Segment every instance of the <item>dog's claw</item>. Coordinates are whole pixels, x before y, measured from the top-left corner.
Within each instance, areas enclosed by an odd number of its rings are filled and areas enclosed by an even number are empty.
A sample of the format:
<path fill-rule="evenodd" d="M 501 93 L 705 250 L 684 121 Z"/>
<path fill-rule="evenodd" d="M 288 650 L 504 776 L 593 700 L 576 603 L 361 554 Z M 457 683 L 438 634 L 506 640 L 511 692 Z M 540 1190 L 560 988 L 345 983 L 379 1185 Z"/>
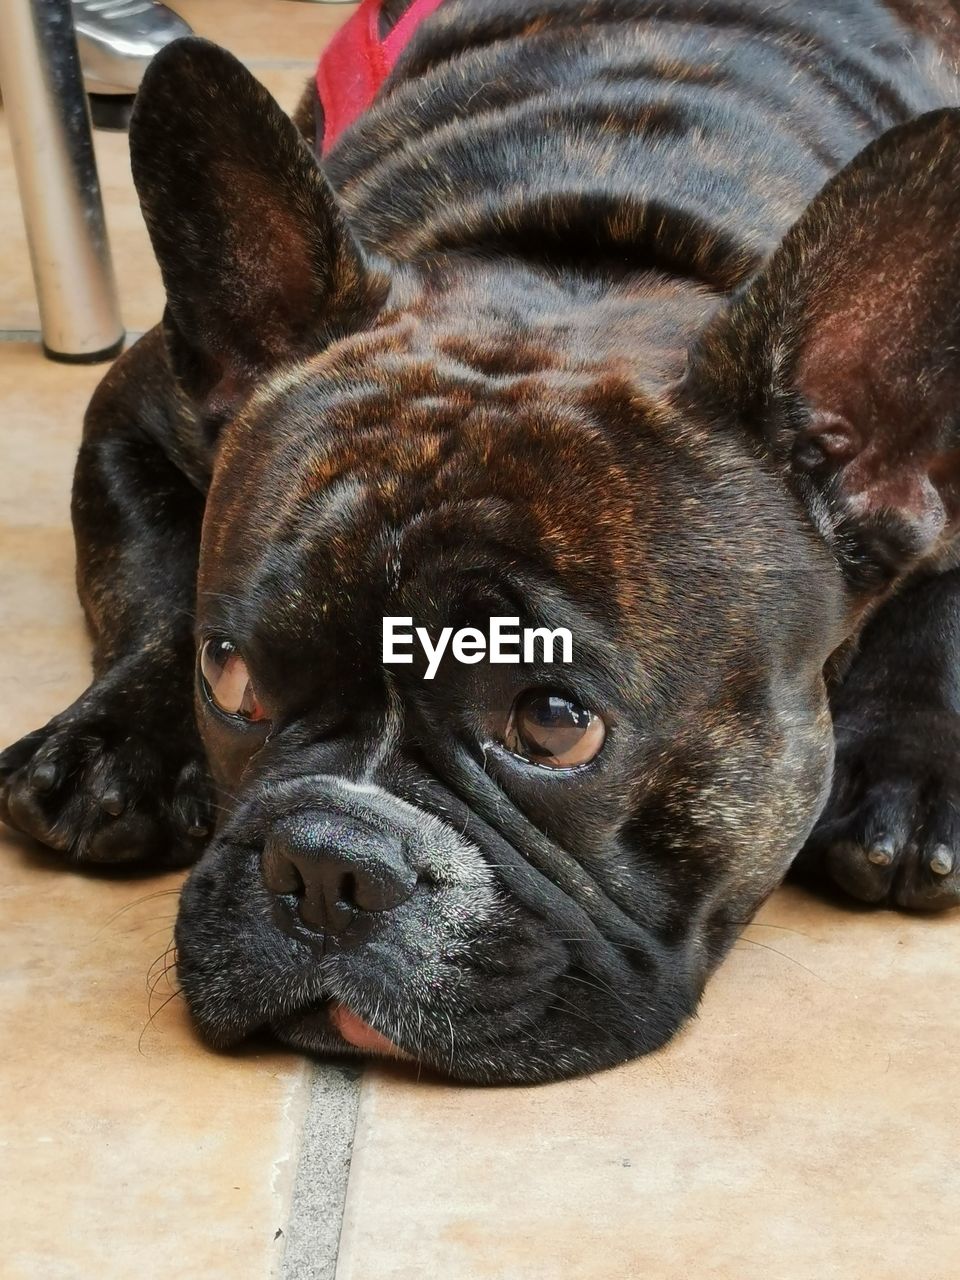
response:
<path fill-rule="evenodd" d="M 122 813 L 125 807 L 124 799 L 119 789 L 115 787 L 107 790 L 101 798 L 100 803 L 101 810 L 106 814 L 112 817 L 117 817 Z"/>
<path fill-rule="evenodd" d="M 174 812 L 177 822 L 191 840 L 199 840 L 207 838 L 212 830 L 211 813 L 211 799 L 202 784 L 196 766 L 189 762 L 181 771 L 176 784 L 174 804 Z"/>
<path fill-rule="evenodd" d="M 58 770 L 54 762 L 46 761 L 35 766 L 30 773 L 30 783 L 34 790 L 44 794 L 53 790 L 58 778 Z"/>
<path fill-rule="evenodd" d="M 952 852 L 946 845 L 938 845 L 934 850 L 929 863 L 930 869 L 939 876 L 947 876 L 953 868 L 954 862 Z"/>
<path fill-rule="evenodd" d="M 884 867 L 891 865 L 893 858 L 893 848 L 891 842 L 883 842 L 870 848 L 867 852 L 868 861 L 877 866 Z"/>

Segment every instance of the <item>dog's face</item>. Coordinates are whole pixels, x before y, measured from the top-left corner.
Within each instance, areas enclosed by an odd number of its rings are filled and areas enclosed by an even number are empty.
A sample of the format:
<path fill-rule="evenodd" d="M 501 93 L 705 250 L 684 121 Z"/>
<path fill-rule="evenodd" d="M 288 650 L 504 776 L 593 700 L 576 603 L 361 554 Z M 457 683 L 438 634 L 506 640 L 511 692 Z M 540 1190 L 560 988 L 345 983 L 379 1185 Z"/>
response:
<path fill-rule="evenodd" d="M 826 553 L 774 500 L 775 487 L 746 464 L 740 480 L 749 515 L 734 529 L 718 495 L 730 481 L 731 450 L 706 448 L 698 432 L 677 444 L 674 420 L 604 374 L 566 366 L 555 343 L 541 347 L 538 314 L 495 355 L 493 335 L 479 339 L 481 280 L 457 283 L 472 296 L 471 330 L 456 331 L 464 309 L 414 296 L 385 311 L 370 330 L 267 384 L 228 433 L 209 498 L 199 592 L 198 716 L 231 817 L 185 891 L 178 935 L 181 978 L 202 1027 L 223 1040 L 267 1023 L 297 1044 L 326 1049 L 338 1044 L 325 1011 L 332 997 L 416 1057 L 470 1079 L 536 1079 L 616 1062 L 658 1045 L 693 1008 L 707 972 L 784 871 L 816 814 L 829 773 L 831 740 L 821 672 L 828 596 Z M 382 618 L 409 616 L 436 637 L 443 626 L 487 628 L 495 615 L 572 633 L 572 663 L 462 664 L 449 654 L 429 681 L 424 664 L 383 664 Z M 302 924 L 311 889 L 269 873 L 274 862 L 323 858 L 334 844 L 345 873 L 396 861 L 409 894 L 388 909 L 357 910 L 340 935 L 321 919 Z M 691 493 L 704 513 L 690 523 Z M 784 575 L 798 584 L 784 604 Z"/>
<path fill-rule="evenodd" d="M 800 272 L 814 251 L 803 225 L 743 301 L 722 315 L 701 290 L 646 281 L 609 299 L 512 268 L 470 260 L 389 267 L 359 249 L 310 157 L 271 104 L 233 65 L 216 64 L 235 122 L 216 131 L 208 107 L 171 130 L 170 113 L 219 55 L 195 43 L 189 56 L 152 72 L 134 129 L 135 172 L 169 291 L 168 341 L 184 386 L 224 427 L 207 504 L 198 594 L 197 714 L 226 813 L 220 831 L 185 887 L 177 931 L 179 973 L 197 1024 L 212 1043 L 229 1044 L 262 1027 L 308 1050 L 397 1050 L 463 1080 L 536 1081 L 620 1062 L 661 1044 L 693 1010 L 707 974 L 789 865 L 816 819 L 829 787 L 833 740 L 822 672 L 895 556 L 923 550 L 910 504 L 872 520 L 867 486 L 844 492 L 832 463 L 837 415 L 824 428 L 791 378 L 809 357 L 810 344 L 785 351 L 786 305 L 810 305 Z M 436 639 L 443 627 L 486 629 L 496 616 L 573 635 L 572 661 L 460 662 L 448 652 L 430 680 L 416 648 L 412 664 L 383 661 L 382 622 L 406 616 Z M 206 223 L 182 235 L 185 204 Z M 178 167 L 201 173 L 184 199 Z M 183 140 L 208 148 L 191 170 Z M 685 368 L 685 347 L 705 327 Z"/>

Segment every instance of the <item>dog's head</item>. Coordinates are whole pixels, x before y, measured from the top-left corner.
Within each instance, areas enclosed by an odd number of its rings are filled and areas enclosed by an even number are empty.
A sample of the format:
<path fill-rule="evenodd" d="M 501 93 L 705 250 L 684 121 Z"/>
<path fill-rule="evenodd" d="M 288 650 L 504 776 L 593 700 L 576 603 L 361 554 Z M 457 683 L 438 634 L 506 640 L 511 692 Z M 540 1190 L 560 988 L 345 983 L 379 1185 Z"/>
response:
<path fill-rule="evenodd" d="M 707 290 L 647 278 L 603 285 L 468 256 L 390 263 L 359 240 L 308 148 L 266 93 L 228 56 L 194 40 L 161 55 L 147 79 L 133 128 L 134 171 L 168 291 L 167 338 L 174 369 L 211 430 L 222 423 L 205 521 L 198 593 L 197 713 L 227 816 L 183 892 L 177 935 L 180 976 L 198 1026 L 213 1043 L 228 1044 L 264 1026 L 294 1045 L 322 1051 L 397 1049 L 463 1080 L 540 1081 L 619 1062 L 660 1045 L 694 1009 L 707 974 L 787 868 L 810 830 L 829 788 L 833 746 L 823 667 L 895 576 L 935 548 L 955 516 L 943 445 L 957 380 L 945 357 L 955 332 L 957 294 L 942 287 L 944 254 L 957 248 L 956 196 L 938 194 L 960 149 L 956 118 L 945 114 L 881 139 L 821 195 L 746 290 L 721 311 Z M 383 660 L 383 618 L 408 617 L 436 643 L 445 627 L 487 633 L 494 617 L 572 635 L 571 661 L 549 663 L 542 642 L 502 664 L 484 658 L 474 632 L 433 665 L 415 644 L 409 662 Z M 912 449 L 896 443 L 916 418 Z"/>

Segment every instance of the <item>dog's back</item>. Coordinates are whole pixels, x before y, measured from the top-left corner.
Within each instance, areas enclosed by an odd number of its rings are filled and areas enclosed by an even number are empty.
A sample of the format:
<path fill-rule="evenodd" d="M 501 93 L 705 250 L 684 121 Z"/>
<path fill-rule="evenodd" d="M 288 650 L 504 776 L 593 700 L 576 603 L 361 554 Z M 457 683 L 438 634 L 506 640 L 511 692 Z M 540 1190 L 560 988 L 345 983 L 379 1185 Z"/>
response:
<path fill-rule="evenodd" d="M 778 240 L 812 195 L 873 136 L 927 110 L 960 100 L 955 65 L 960 43 L 960 18 L 951 4 L 836 0 L 814 6 L 794 0 L 593 0 L 448 0 L 418 31 L 374 106 L 331 153 L 326 167 L 364 239 L 400 258 L 438 251 L 514 252 L 528 259 L 631 271 L 654 265 L 725 290 L 743 279 Z"/>

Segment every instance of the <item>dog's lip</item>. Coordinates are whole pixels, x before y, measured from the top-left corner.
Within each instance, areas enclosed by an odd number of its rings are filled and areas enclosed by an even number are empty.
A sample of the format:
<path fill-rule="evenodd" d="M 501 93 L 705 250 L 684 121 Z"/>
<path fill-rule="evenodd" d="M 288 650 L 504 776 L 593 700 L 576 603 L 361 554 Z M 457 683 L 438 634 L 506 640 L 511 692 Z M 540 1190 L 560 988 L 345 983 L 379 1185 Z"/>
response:
<path fill-rule="evenodd" d="M 331 1001 L 327 1011 L 330 1024 L 345 1042 L 366 1053 L 410 1060 L 410 1056 L 345 1005 L 337 1001 Z"/>

